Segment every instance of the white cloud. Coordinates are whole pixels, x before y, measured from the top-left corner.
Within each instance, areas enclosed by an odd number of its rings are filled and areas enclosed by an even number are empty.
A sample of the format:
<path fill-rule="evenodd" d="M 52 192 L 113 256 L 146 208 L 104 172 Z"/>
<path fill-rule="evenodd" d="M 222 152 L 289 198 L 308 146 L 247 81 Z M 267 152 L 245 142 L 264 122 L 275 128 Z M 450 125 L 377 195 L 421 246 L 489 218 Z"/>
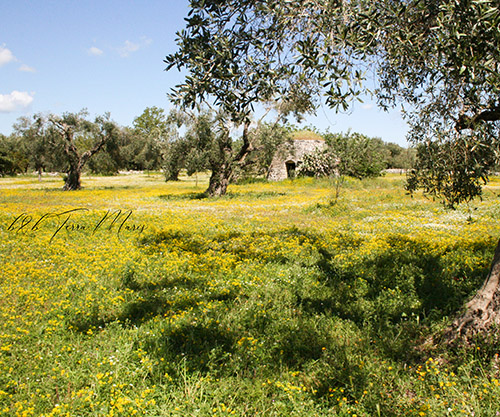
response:
<path fill-rule="evenodd" d="M 24 64 L 19 67 L 19 71 L 26 72 L 30 72 L 35 73 L 36 71 L 36 69 L 27 65 Z"/>
<path fill-rule="evenodd" d="M 5 47 L 5 45 L 1 45 L 0 48 L 0 67 L 11 62 L 17 62 L 19 61 L 8 48 Z M 19 67 L 19 71 L 26 72 L 36 72 L 35 68 L 29 66 L 25 64 L 23 64 Z"/>
<path fill-rule="evenodd" d="M 10 50 L 5 47 L 5 45 L 1 45 L 3 46 L 0 46 L 0 66 L 2 66 L 10 62 L 16 61 L 17 60 Z"/>
<path fill-rule="evenodd" d="M 120 49 L 119 47 L 118 51 L 121 57 L 127 57 L 132 53 L 136 52 L 141 49 L 149 45 L 152 41 L 152 40 L 148 38 L 142 37 L 139 42 L 132 42 L 128 40 L 126 40 L 124 44 Z"/>
<path fill-rule="evenodd" d="M 367 103 L 363 105 L 362 104 L 362 109 L 366 110 L 370 110 L 374 108 L 374 107 L 373 103 Z"/>
<path fill-rule="evenodd" d="M 34 93 L 20 92 L 15 90 L 9 94 L 4 95 L 0 93 L 0 113 L 9 113 L 18 111 L 26 109 L 34 100 Z"/>
<path fill-rule="evenodd" d="M 94 46 L 88 49 L 88 51 L 89 55 L 98 56 L 102 55 L 103 53 L 104 52 L 100 49 Z"/>
<path fill-rule="evenodd" d="M 120 56 L 124 57 L 128 57 L 130 54 L 139 50 L 140 46 L 139 44 L 131 42 L 127 40 L 124 45 L 123 47 L 119 48 L 119 52 Z"/>

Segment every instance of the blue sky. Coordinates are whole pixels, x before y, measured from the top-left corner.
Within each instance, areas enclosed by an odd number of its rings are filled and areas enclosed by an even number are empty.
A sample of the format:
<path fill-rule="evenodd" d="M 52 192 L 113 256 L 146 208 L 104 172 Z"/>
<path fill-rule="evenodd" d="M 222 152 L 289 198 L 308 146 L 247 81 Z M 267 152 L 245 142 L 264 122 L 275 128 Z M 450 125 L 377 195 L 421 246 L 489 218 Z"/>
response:
<path fill-rule="evenodd" d="M 0 0 L 2 23 L 0 27 L 0 133 L 8 135 L 18 118 L 40 112 L 51 113 L 76 112 L 86 107 L 92 116 L 110 112 L 112 119 L 122 126 L 130 126 L 146 107 L 155 106 L 168 110 L 171 106 L 167 97 L 169 90 L 182 81 L 182 76 L 175 70 L 165 73 L 163 60 L 167 54 L 175 51 L 176 32 L 184 27 L 184 19 L 188 10 L 189 0 L 99 0 L 14 0 Z M 349 130 L 405 145 L 406 125 L 398 112 L 384 113 L 368 102 L 357 106 L 348 114 L 338 114 L 326 108 L 319 108 L 316 117 L 309 117 L 304 125 L 312 124 L 322 131 L 343 132 Z"/>

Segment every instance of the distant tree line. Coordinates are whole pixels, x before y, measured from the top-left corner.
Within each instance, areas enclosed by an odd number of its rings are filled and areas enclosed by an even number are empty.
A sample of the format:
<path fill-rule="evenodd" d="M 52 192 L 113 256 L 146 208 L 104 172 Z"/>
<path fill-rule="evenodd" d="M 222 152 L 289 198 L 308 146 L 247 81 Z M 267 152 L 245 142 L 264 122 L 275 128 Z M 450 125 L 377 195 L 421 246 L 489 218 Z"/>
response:
<path fill-rule="evenodd" d="M 163 158 L 163 146 L 167 139 L 167 122 L 163 110 L 153 107 L 145 110 L 143 114 L 135 119 L 132 127 L 120 127 L 110 119 L 109 113 L 90 120 L 87 111 L 83 110 L 78 113 L 65 113 L 60 116 L 40 114 L 19 118 L 13 127 L 14 132 L 10 136 L 0 135 L 0 176 L 11 175 L 36 171 L 40 178 L 43 172 L 54 172 L 65 173 L 65 189 L 80 189 L 80 175 L 83 170 L 96 174 L 112 175 L 121 170 L 161 170 Z"/>
<path fill-rule="evenodd" d="M 183 170 L 189 175 L 208 170 L 212 176 L 207 194 L 223 194 L 229 182 L 258 177 L 266 178 L 273 157 L 278 147 L 290 139 L 295 126 L 285 123 L 258 122 L 253 126 L 247 126 L 247 146 L 245 158 L 237 158 L 244 145 L 240 139 L 233 139 L 229 123 L 224 116 L 207 110 L 191 113 L 174 109 L 168 113 L 157 107 L 147 107 L 141 115 L 135 118 L 131 127 L 120 127 L 106 114 L 91 120 L 85 109 L 78 113 L 65 113 L 60 116 L 39 114 L 19 118 L 13 127 L 14 132 L 8 136 L 0 135 L 0 176 L 37 172 L 41 179 L 43 171 L 65 173 L 65 189 L 80 189 L 80 176 L 83 171 L 95 174 L 113 175 L 122 170 L 156 171 L 163 170 L 166 181 L 176 181 Z M 329 175 L 335 170 L 339 174 L 361 178 L 380 175 L 383 170 L 390 168 L 403 170 L 413 167 L 416 150 L 356 133 L 326 133 L 322 134 L 328 146 L 326 150 L 307 157 L 297 174 L 314 176 Z"/>

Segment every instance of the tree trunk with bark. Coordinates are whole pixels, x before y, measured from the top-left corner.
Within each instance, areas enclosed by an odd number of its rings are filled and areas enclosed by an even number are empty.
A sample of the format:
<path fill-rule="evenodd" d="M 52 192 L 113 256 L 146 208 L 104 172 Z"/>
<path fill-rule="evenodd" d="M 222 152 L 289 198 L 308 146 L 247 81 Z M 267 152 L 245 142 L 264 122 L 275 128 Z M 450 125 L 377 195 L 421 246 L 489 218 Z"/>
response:
<path fill-rule="evenodd" d="M 232 174 L 232 170 L 230 162 L 226 162 L 221 166 L 211 170 L 212 171 L 209 182 L 209 185 L 205 193 L 212 197 L 214 196 L 218 197 L 226 194 L 227 190 Z"/>
<path fill-rule="evenodd" d="M 65 184 L 63 188 L 64 191 L 72 191 L 81 189 L 81 182 L 80 178 L 81 176 L 81 172 L 74 170 L 70 170 L 67 174 L 67 175 L 65 179 Z"/>
<path fill-rule="evenodd" d="M 180 170 L 176 170 L 172 171 L 172 170 L 166 173 L 166 182 L 173 181 L 179 181 L 179 177 Z"/>
<path fill-rule="evenodd" d="M 65 182 L 63 190 L 68 191 L 72 191 L 81 189 L 81 171 L 80 164 L 76 164 L 70 165 L 70 167 L 65 178 Z"/>
<path fill-rule="evenodd" d="M 238 164 L 240 165 L 244 164 L 246 158 L 252 149 L 248 136 L 249 122 L 245 122 L 243 128 L 242 139 L 243 143 L 237 155 L 234 155 L 232 150 L 231 143 L 229 136 L 221 138 L 219 145 L 219 156 L 217 160 L 211 162 L 211 174 L 209 182 L 209 186 L 205 192 L 209 196 L 221 196 L 226 194 L 228 186 L 234 173 L 233 166 Z"/>
<path fill-rule="evenodd" d="M 66 175 L 63 190 L 68 191 L 72 191 L 81 189 L 81 157 L 78 152 L 73 142 L 73 136 L 72 132 L 66 132 L 65 152 L 68 158 L 69 168 Z"/>
<path fill-rule="evenodd" d="M 490 331 L 492 327 L 500 327 L 500 241 L 499 239 L 495 252 L 489 273 L 482 287 L 471 300 L 467 303 L 464 311 L 452 324 L 445 332 L 445 339 L 450 343 L 460 339 L 467 341 L 471 340 L 476 335 Z"/>

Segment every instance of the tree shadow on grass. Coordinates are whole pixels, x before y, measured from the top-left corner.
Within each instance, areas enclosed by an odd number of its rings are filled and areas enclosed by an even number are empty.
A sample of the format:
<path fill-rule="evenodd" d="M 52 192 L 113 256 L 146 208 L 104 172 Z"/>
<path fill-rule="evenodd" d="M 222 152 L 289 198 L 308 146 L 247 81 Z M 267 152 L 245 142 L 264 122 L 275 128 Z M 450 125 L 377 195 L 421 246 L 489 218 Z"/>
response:
<path fill-rule="evenodd" d="M 93 311 L 77 315 L 68 320 L 69 328 L 80 333 L 86 333 L 90 330 L 103 329 L 110 323 L 118 323 L 125 328 L 139 325 L 159 315 L 165 315 L 170 311 L 171 305 L 168 298 L 154 293 L 148 294 L 142 293 L 145 295 L 137 297 L 134 301 L 126 303 L 121 310 L 111 313 L 100 311 L 95 307 Z"/>
<path fill-rule="evenodd" d="M 335 254 L 324 247 L 321 236 L 311 232 L 292 227 L 280 231 L 253 233 L 249 241 L 256 240 L 265 235 L 272 236 L 274 241 L 292 238 L 300 245 L 305 244 L 310 245 L 316 251 L 316 255 L 312 254 L 311 259 L 316 259 L 314 266 L 320 273 L 320 280 L 328 290 L 323 294 L 310 295 L 297 290 L 298 304 L 311 311 L 332 314 L 364 326 L 366 322 L 397 323 L 413 315 L 422 318 L 433 316 L 433 320 L 440 320 L 457 311 L 463 304 L 470 292 L 470 283 L 466 285 L 449 277 L 449 266 L 443 260 L 442 255 L 432 254 L 423 242 L 417 242 L 410 238 L 397 235 L 387 237 L 388 249 L 376 255 L 359 258 L 353 257 L 354 261 L 348 266 L 336 261 Z M 301 262 L 292 256 L 278 251 L 263 257 L 258 248 L 254 252 L 244 245 L 232 245 L 233 238 L 246 243 L 245 233 L 236 231 L 219 234 L 209 237 L 184 232 L 167 230 L 141 240 L 142 245 L 154 248 L 156 244 L 167 243 L 172 249 L 199 254 L 212 250 L 219 256 L 236 255 L 237 259 L 246 260 L 255 258 L 261 262 L 284 264 Z M 347 235 L 341 237 L 340 250 L 354 253 L 362 243 L 362 239 Z M 481 269 L 470 273 L 480 282 L 485 271 Z M 478 247 L 477 250 L 482 251 L 486 248 Z M 168 285 L 163 281 L 162 286 Z"/>
<path fill-rule="evenodd" d="M 255 200 L 271 198 L 285 196 L 288 194 L 284 192 L 270 191 L 248 191 L 244 192 L 229 192 L 221 198 L 230 200 L 235 199 L 250 199 Z"/>
<path fill-rule="evenodd" d="M 249 293 L 226 292 L 224 288 L 207 290 L 203 277 L 184 276 L 156 278 L 154 283 L 136 276 L 133 270 L 123 271 L 122 286 L 132 291 L 133 297 L 117 314 L 104 320 L 98 312 L 80 326 L 80 331 L 118 320 L 126 325 L 140 325 L 156 317 L 165 318 L 154 327 L 156 334 L 141 340 L 141 347 L 157 358 L 159 371 L 175 372 L 175 364 L 184 361 L 189 370 L 243 373 L 258 370 L 286 368 L 308 370 L 318 375 L 318 391 L 325 394 L 330 384 L 340 384 L 351 376 L 363 387 L 366 376 L 343 341 L 330 340 L 313 323 L 318 318 L 338 318 L 340 325 L 357 327 L 362 337 L 376 344 L 377 355 L 407 362 L 420 360 L 416 348 L 428 330 L 454 313 L 461 307 L 475 284 L 455 280 L 450 269 L 460 258 L 447 259 L 447 255 L 457 249 L 452 247 L 437 254 L 427 247 L 426 243 L 398 235 L 387 237 L 385 249 L 362 257 L 354 255 L 363 242 L 361 238 L 347 234 L 339 239 L 335 250 L 353 254 L 351 263 L 339 261 L 332 249 L 325 246 L 321 235 L 295 228 L 252 234 L 243 231 L 234 231 L 206 236 L 180 231 L 166 231 L 144 238 L 140 243 L 146 251 L 155 251 L 155 244 L 161 244 L 163 249 L 202 254 L 209 250 L 216 256 L 236 255 L 237 259 L 253 259 L 257 262 L 292 266 L 291 275 L 297 274 L 297 283 L 273 282 L 276 294 L 287 291 L 292 295 L 279 304 L 271 297 L 268 302 L 273 310 L 262 325 L 237 310 L 246 304 L 235 301 L 252 297 Z M 274 240 L 289 239 L 311 250 L 298 259 L 292 254 L 278 254 L 263 258 L 240 244 L 269 234 Z M 244 321 L 228 329 L 217 322 L 226 312 L 204 312 L 200 306 L 216 300 L 222 301 L 224 308 L 233 309 L 230 314 Z M 251 356 L 239 348 L 238 341 L 250 335 L 263 340 L 260 355 Z M 318 289 L 300 283 L 311 273 L 320 283 Z M 468 275 L 480 283 L 485 271 L 477 268 Z M 285 316 L 280 311 L 281 307 L 289 312 L 290 323 L 279 323 Z M 190 296 L 174 298 L 171 292 L 174 288 Z M 485 245 L 470 249 L 477 254 L 488 250 Z M 263 308 L 256 302 L 254 308 L 256 317 Z M 324 345 L 334 347 L 324 352 Z"/>
<path fill-rule="evenodd" d="M 163 194 L 158 196 L 159 199 L 166 201 L 173 201 L 194 200 L 200 200 L 208 198 L 208 194 L 205 192 L 201 192 L 199 193 L 193 193 L 171 194 Z"/>
<path fill-rule="evenodd" d="M 190 371 L 206 372 L 212 370 L 216 372 L 220 371 L 228 356 L 232 354 L 235 343 L 235 335 L 228 329 L 224 328 L 213 320 L 208 322 L 185 322 L 164 328 L 161 334 L 154 335 L 142 341 L 141 347 L 156 357 L 160 372 L 174 373 L 178 371 L 178 365 L 180 361 L 184 361 L 186 368 Z"/>
<path fill-rule="evenodd" d="M 209 200 L 230 200 L 237 199 L 248 200 L 246 199 L 254 200 L 265 199 L 283 196 L 288 194 L 284 192 L 270 191 L 248 191 L 246 192 L 229 192 L 222 196 L 211 197 L 207 192 L 193 193 L 171 194 L 163 194 L 158 196 L 159 199 L 166 201 L 198 200 L 206 199 Z"/>
<path fill-rule="evenodd" d="M 230 302 L 237 297 L 236 292 L 225 288 L 200 291 L 192 291 L 201 286 L 203 282 L 184 276 L 173 277 L 167 276 L 157 282 L 139 281 L 132 269 L 127 268 L 122 276 L 122 286 L 126 289 L 131 290 L 131 300 L 124 304 L 121 309 L 112 313 L 104 312 L 95 307 L 91 311 L 77 315 L 69 320 L 69 328 L 85 334 L 90 329 L 103 329 L 108 323 L 118 322 L 124 327 L 137 326 L 157 317 L 167 317 L 171 315 L 198 309 L 200 304 L 207 303 L 214 301 Z M 191 297 L 177 297 L 179 291 L 191 294 Z"/>
<path fill-rule="evenodd" d="M 110 185 L 108 186 L 99 186 L 87 187 L 87 189 L 98 190 L 133 190 L 141 188 L 140 186 L 136 185 Z"/>
<path fill-rule="evenodd" d="M 432 253 L 424 243 L 396 235 L 387 239 L 388 247 L 384 252 L 363 258 L 354 257 L 349 266 L 337 262 L 333 253 L 323 248 L 316 249 L 319 256 L 316 265 L 320 273 L 320 280 L 324 286 L 321 292 L 301 294 L 297 294 L 297 301 L 303 309 L 311 314 L 320 314 L 333 315 L 352 322 L 370 332 L 372 338 L 379 341 L 380 345 L 388 355 L 397 358 L 406 358 L 414 353 L 412 348 L 417 347 L 435 324 L 439 324 L 456 314 L 474 290 L 479 287 L 488 271 L 485 267 L 468 271 L 468 280 L 456 279 L 451 269 L 461 270 L 460 261 L 447 259 L 447 250 L 439 254 Z M 471 250 L 483 253 L 489 249 L 484 245 L 477 245 Z"/>

